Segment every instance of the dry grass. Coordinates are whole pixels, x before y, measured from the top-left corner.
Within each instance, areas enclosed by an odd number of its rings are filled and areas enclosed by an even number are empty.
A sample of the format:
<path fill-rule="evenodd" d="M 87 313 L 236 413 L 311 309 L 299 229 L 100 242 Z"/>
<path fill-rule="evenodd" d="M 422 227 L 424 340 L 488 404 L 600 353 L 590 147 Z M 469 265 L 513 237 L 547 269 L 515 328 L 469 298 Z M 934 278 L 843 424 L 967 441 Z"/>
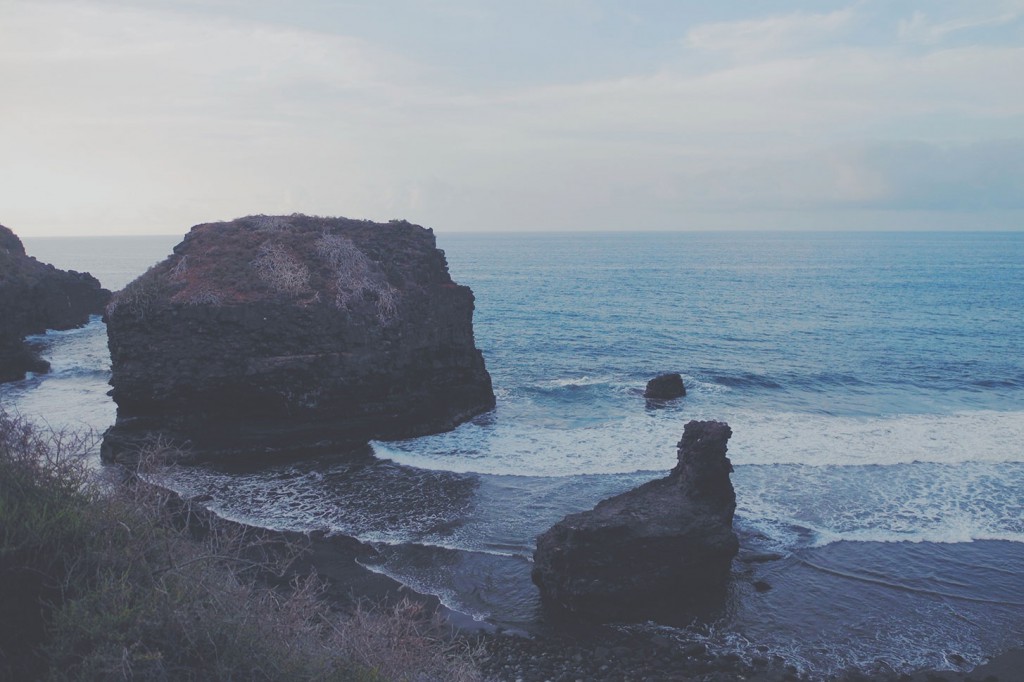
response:
<path fill-rule="evenodd" d="M 389 680 L 403 680 L 459 682 L 474 682 L 483 679 L 477 663 L 487 655 L 482 645 L 450 637 L 446 626 L 437 616 L 426 613 L 423 604 L 406 599 L 390 607 L 361 604 L 352 616 L 332 623 L 335 644 L 345 650 L 352 659 Z"/>
<path fill-rule="evenodd" d="M 309 288 L 310 273 L 308 268 L 282 244 L 271 241 L 266 241 L 260 246 L 257 257 L 250 264 L 259 278 L 275 291 L 290 294 L 300 294 Z"/>
<path fill-rule="evenodd" d="M 134 474 L 102 487 L 83 463 L 91 438 L 38 430 L 0 411 L 0 601 L 4 606 L 0 642 L 0 679 L 112 680 L 481 680 L 475 661 L 483 654 L 449 637 L 445 626 L 408 601 L 390 609 L 359 608 L 351 617 L 336 613 L 321 598 L 322 586 L 315 576 L 294 577 L 288 569 L 303 547 L 285 544 L 279 536 L 220 521 Z M 166 455 L 158 444 L 142 461 L 150 468 Z"/>
<path fill-rule="evenodd" d="M 106 313 L 112 316 L 118 308 L 126 310 L 136 317 L 142 318 L 164 299 L 168 291 L 167 283 L 163 275 L 155 265 L 145 273 L 131 282 L 118 292 L 114 293 L 106 308 Z"/>
<path fill-rule="evenodd" d="M 335 304 L 339 309 L 347 307 L 356 302 L 367 294 L 375 300 L 378 321 L 385 326 L 392 323 L 397 316 L 400 293 L 389 284 L 377 265 L 371 260 L 349 239 L 340 235 L 325 232 L 315 243 L 315 254 L 324 261 L 332 275 L 332 284 L 335 294 Z"/>
<path fill-rule="evenodd" d="M 304 217 L 295 213 L 293 216 L 271 216 L 260 214 L 258 215 L 250 216 L 245 219 L 251 226 L 258 230 L 267 231 L 276 231 L 291 227 L 294 219 Z"/>

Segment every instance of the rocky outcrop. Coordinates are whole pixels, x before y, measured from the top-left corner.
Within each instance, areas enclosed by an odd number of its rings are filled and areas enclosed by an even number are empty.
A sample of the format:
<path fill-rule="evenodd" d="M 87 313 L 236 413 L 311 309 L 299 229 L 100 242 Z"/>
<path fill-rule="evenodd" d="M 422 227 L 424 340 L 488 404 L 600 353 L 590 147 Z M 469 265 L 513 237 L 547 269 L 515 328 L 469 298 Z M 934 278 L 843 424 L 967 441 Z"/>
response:
<path fill-rule="evenodd" d="M 88 273 L 60 270 L 27 255 L 21 241 L 14 232 L 0 224 L 0 382 L 24 379 L 26 372 L 46 372 L 50 366 L 23 341 L 25 336 L 44 332 L 49 329 L 70 329 L 85 324 L 91 314 L 100 314 L 110 297 L 110 292 L 101 288 L 100 283 Z"/>
<path fill-rule="evenodd" d="M 472 334 L 473 297 L 469 288 L 453 283 L 431 230 L 402 221 L 386 223 L 294 215 L 287 217 L 256 216 L 194 227 L 170 256 L 116 294 L 107 311 L 109 344 L 112 360 L 112 395 L 119 409 L 116 424 L 106 433 L 101 453 L 109 460 L 132 454 L 140 443 L 156 438 L 184 445 L 201 458 L 252 458 L 261 454 L 286 455 L 358 446 L 370 439 L 397 439 L 447 430 L 495 405 L 491 382 Z"/>
<path fill-rule="evenodd" d="M 646 386 L 644 397 L 650 400 L 672 400 L 686 395 L 685 387 L 681 375 L 677 373 L 662 374 L 650 380 Z"/>
<path fill-rule="evenodd" d="M 738 551 L 738 540 L 732 528 L 736 497 L 729 477 L 732 467 L 726 453 L 731 430 L 726 423 L 689 421 L 678 446 L 678 463 L 668 476 L 601 502 L 591 511 L 569 515 L 538 538 L 532 575 L 546 605 L 558 611 L 600 620 L 670 620 L 682 613 L 698 611 L 721 600 L 728 580 L 731 561 Z"/>

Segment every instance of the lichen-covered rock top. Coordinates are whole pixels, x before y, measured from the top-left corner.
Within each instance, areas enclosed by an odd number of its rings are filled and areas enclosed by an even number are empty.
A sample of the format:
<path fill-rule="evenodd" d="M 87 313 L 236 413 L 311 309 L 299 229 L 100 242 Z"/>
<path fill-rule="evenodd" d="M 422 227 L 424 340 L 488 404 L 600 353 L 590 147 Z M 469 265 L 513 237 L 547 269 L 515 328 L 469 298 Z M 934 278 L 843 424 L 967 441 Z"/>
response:
<path fill-rule="evenodd" d="M 27 371 L 42 372 L 48 370 L 48 364 L 22 341 L 26 335 L 41 333 L 49 329 L 68 329 L 85 324 L 91 314 L 100 314 L 110 297 L 110 292 L 102 288 L 97 280 L 88 273 L 61 270 L 27 255 L 21 241 L 13 231 L 0 224 L 0 382 L 22 379 Z"/>
<path fill-rule="evenodd" d="M 495 405 L 490 381 L 472 332 L 473 295 L 469 288 L 453 283 L 431 230 L 403 221 L 387 223 L 298 216 L 256 216 L 195 226 L 170 256 L 116 294 L 108 309 L 108 331 L 112 362 L 112 395 L 118 405 L 118 421 L 105 437 L 104 454 L 110 458 L 131 450 L 140 440 L 159 436 L 187 444 L 202 457 L 248 456 L 255 452 L 284 453 L 346 447 L 375 438 L 399 438 L 445 430 Z"/>
<path fill-rule="evenodd" d="M 267 301 L 307 307 L 321 303 L 353 314 L 379 315 L 385 321 L 393 315 L 399 288 L 406 297 L 425 293 L 430 286 L 455 286 L 448 274 L 443 252 L 437 250 L 432 231 L 401 220 L 383 224 L 357 220 L 303 216 L 260 216 L 245 217 L 231 222 L 201 224 L 193 227 L 172 254 L 116 294 L 108 312 L 113 315 L 127 307 L 132 315 L 144 316 L 150 309 L 177 306 L 231 305 Z"/>

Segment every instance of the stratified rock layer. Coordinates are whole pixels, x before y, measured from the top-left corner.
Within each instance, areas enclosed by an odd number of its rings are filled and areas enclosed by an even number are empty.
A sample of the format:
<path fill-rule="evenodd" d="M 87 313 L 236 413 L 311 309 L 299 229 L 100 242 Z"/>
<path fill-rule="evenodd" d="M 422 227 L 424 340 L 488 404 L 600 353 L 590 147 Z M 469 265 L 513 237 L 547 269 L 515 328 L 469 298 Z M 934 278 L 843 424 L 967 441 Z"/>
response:
<path fill-rule="evenodd" d="M 491 382 L 472 334 L 473 297 L 469 288 L 453 283 L 432 231 L 400 220 L 385 224 L 337 218 L 251 216 L 230 222 L 197 225 L 174 250 L 173 254 L 116 294 L 108 309 L 108 332 L 112 363 L 112 395 L 119 408 L 116 424 L 106 433 L 102 451 L 106 459 L 130 458 L 140 443 L 158 438 L 188 447 L 198 458 L 249 458 L 263 453 L 276 455 L 352 447 L 373 439 L 396 439 L 447 430 L 495 405 Z"/>
<path fill-rule="evenodd" d="M 678 464 L 668 476 L 601 502 L 593 510 L 569 515 L 538 538 L 532 575 L 546 605 L 560 611 L 599 620 L 662 620 L 710 606 L 721 599 L 730 573 L 731 561 L 738 551 L 738 540 L 731 527 L 736 499 L 729 476 L 732 468 L 726 453 L 731 430 L 726 423 L 689 421 L 678 446 Z"/>
<path fill-rule="evenodd" d="M 23 379 L 27 371 L 44 372 L 50 368 L 24 341 L 25 336 L 44 332 L 49 329 L 69 329 L 85 324 L 91 314 L 100 314 L 110 297 L 110 292 L 101 288 L 100 283 L 88 273 L 60 270 L 27 255 L 21 241 L 10 229 L 0 225 L 0 381 L 11 381 Z"/>

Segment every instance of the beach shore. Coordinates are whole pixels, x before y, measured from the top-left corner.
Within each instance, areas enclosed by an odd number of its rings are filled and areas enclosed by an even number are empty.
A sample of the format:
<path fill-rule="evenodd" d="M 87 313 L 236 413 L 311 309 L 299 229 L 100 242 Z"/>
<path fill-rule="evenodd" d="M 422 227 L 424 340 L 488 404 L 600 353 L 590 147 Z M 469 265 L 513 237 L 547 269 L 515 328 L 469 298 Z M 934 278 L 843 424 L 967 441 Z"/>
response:
<path fill-rule="evenodd" d="M 602 680 L 723 682 L 742 679 L 751 682 L 816 682 L 817 678 L 804 675 L 776 655 L 745 660 L 732 654 L 716 655 L 700 642 L 685 643 L 652 633 L 626 632 L 611 626 L 580 624 L 545 624 L 533 633 L 507 632 L 445 608 L 436 597 L 419 594 L 394 580 L 364 566 L 373 562 L 376 552 L 370 546 L 343 535 L 283 533 L 289 541 L 308 542 L 308 549 L 292 567 L 299 575 L 314 572 L 326 582 L 325 597 L 341 610 L 352 609 L 356 603 L 387 605 L 406 599 L 420 602 L 443 617 L 452 629 L 452 636 L 482 643 L 488 655 L 479 663 L 487 679 L 512 682 Z M 926 670 L 910 672 L 870 672 L 851 670 L 829 679 L 839 682 L 1021 682 L 1024 678 L 1024 648 L 1003 653 L 969 672 Z"/>

